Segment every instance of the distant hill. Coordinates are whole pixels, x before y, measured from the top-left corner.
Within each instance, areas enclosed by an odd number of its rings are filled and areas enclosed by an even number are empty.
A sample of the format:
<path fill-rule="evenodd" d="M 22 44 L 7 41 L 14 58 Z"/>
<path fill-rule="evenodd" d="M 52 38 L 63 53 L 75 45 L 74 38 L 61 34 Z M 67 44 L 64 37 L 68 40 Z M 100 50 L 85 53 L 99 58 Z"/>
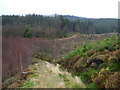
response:
<path fill-rule="evenodd" d="M 84 20 L 89 20 L 87 19 L 92 20 L 117 20 L 117 18 L 92 18 L 82 17 L 71 15 L 63 15 L 63 17 L 71 21 L 74 21 L 79 19 Z M 56 15 L 57 15 L 57 14 L 56 13 Z"/>
<path fill-rule="evenodd" d="M 72 21 L 73 21 L 81 19 L 83 20 L 84 19 L 85 20 L 89 18 L 83 17 L 74 16 L 72 15 L 73 16 L 67 15 L 63 15 L 64 18 L 69 20 Z"/>
<path fill-rule="evenodd" d="M 77 20 L 78 21 L 89 22 L 87 21 L 92 22 L 93 22 L 94 26 L 95 24 L 96 30 L 98 30 L 98 33 L 101 32 L 105 31 L 110 30 L 112 32 L 116 31 L 117 33 L 118 29 L 118 19 L 114 18 L 89 18 L 83 17 L 73 16 L 67 15 L 63 15 L 64 18 L 70 20 L 68 21 L 73 21 L 73 22 Z M 103 30 L 104 31 L 102 31 L 102 30 Z"/>

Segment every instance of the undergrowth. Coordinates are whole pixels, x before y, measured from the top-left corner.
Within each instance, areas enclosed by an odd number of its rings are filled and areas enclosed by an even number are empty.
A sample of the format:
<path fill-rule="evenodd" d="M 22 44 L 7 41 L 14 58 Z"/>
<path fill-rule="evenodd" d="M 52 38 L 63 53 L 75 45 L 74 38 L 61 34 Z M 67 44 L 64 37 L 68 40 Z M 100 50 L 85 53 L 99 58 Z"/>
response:
<path fill-rule="evenodd" d="M 80 48 L 76 48 L 75 50 L 70 52 L 65 56 L 61 58 L 59 58 L 54 62 L 57 62 L 61 60 L 62 60 L 63 64 L 61 65 L 64 65 L 64 62 L 67 60 L 68 63 L 69 61 L 72 62 L 71 60 L 72 60 L 76 57 L 74 56 L 80 55 L 80 57 L 85 57 L 83 58 L 88 57 L 88 58 L 91 57 L 93 55 L 94 57 L 96 54 L 96 57 L 98 53 L 102 53 L 106 51 L 103 50 L 107 50 L 108 52 L 109 57 L 107 58 L 105 55 L 104 57 L 106 61 L 105 61 L 98 66 L 97 69 L 92 68 L 90 67 L 86 67 L 87 69 L 87 71 L 86 71 L 81 72 L 80 70 L 79 76 L 83 82 L 84 83 L 86 84 L 87 88 L 97 88 L 99 86 L 95 81 L 94 83 L 92 79 L 96 78 L 95 77 L 99 78 L 103 78 L 103 76 L 100 76 L 99 73 L 103 73 L 104 71 L 107 72 L 112 73 L 110 74 L 117 72 L 115 71 L 119 71 L 120 67 L 119 68 L 120 63 L 116 62 L 116 58 L 114 61 L 114 59 L 109 62 L 111 63 L 108 63 L 108 58 L 111 57 L 109 53 L 114 51 L 118 49 L 119 49 L 118 44 L 119 41 L 117 36 L 113 35 L 109 38 L 107 38 L 102 41 L 92 42 L 88 44 L 84 43 L 83 44 Z M 95 50 L 94 55 L 93 54 L 90 56 L 89 57 L 89 52 L 90 50 L 94 50 L 94 52 Z M 105 79 L 106 81 L 106 77 L 104 77 Z M 66 63 L 65 65 L 67 65 Z M 99 81 L 98 79 L 97 81 Z"/>
<path fill-rule="evenodd" d="M 117 48 L 116 45 L 117 41 L 118 43 L 118 38 L 114 35 L 109 38 L 104 39 L 104 41 L 91 42 L 90 44 L 86 44 L 85 41 L 83 44 L 80 48 L 70 52 L 64 57 L 64 60 L 70 59 L 74 57 L 74 56 L 81 55 L 82 57 L 86 57 L 87 56 L 87 52 L 92 49 L 94 49 L 98 52 L 103 51 L 105 49 L 110 50 L 108 51 L 113 51 Z"/>

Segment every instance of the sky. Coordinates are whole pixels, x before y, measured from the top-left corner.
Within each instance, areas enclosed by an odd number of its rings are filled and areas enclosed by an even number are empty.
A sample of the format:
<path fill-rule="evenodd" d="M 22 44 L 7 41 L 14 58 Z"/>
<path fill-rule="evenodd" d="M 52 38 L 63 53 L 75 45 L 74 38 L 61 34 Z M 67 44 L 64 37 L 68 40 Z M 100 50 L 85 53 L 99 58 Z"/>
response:
<path fill-rule="evenodd" d="M 120 0 L 0 0 L 0 15 L 20 15 L 33 14 L 50 15 L 54 14 L 67 15 L 71 15 L 83 17 L 92 18 L 118 18 L 118 3 Z"/>

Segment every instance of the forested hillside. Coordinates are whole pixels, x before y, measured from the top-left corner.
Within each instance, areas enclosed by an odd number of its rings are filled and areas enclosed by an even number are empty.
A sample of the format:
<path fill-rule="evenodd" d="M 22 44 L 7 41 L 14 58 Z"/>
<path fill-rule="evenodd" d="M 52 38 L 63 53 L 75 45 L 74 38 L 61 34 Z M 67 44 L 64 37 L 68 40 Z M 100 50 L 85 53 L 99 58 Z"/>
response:
<path fill-rule="evenodd" d="M 3 36 L 8 37 L 10 35 L 15 36 L 30 37 L 28 38 L 35 37 L 45 37 L 50 39 L 57 38 L 61 38 L 69 36 L 69 34 L 73 33 L 88 34 L 93 34 L 110 33 L 118 31 L 117 24 L 117 19 L 95 19 L 83 18 L 72 16 L 57 15 L 53 16 L 49 16 L 37 15 L 33 14 L 33 15 L 20 16 L 16 15 L 4 15 L 2 16 L 3 32 Z"/>
<path fill-rule="evenodd" d="M 79 17 L 75 16 L 65 15 L 64 18 L 69 20 L 72 21 L 76 21 L 77 20 L 83 22 L 89 22 L 87 21 L 92 22 L 93 22 L 95 30 L 97 34 L 104 33 L 114 32 L 117 31 L 118 26 L 117 23 L 118 25 L 118 20 L 114 18 L 109 19 L 111 18 L 98 18 L 100 19 L 95 18 L 91 18 Z"/>

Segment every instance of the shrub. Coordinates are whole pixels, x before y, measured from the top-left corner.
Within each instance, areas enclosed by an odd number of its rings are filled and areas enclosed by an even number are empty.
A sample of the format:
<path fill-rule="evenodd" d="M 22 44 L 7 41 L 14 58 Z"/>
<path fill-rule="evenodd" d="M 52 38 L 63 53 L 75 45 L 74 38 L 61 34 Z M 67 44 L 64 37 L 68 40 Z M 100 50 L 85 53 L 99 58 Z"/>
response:
<path fill-rule="evenodd" d="M 85 83 L 88 84 L 89 82 L 90 80 L 91 82 L 91 76 L 92 72 L 91 74 L 91 68 L 88 68 L 88 71 L 84 72 L 83 71 L 80 75 L 81 80 Z"/>
<path fill-rule="evenodd" d="M 104 39 L 104 41 L 98 42 L 100 41 L 96 42 L 96 46 L 93 48 L 100 52 L 101 51 L 105 50 L 103 49 L 108 49 L 109 51 L 113 51 L 117 48 L 116 45 L 117 41 L 118 43 L 118 38 L 114 35 L 109 38 Z"/>
<path fill-rule="evenodd" d="M 68 60 L 70 61 L 66 61 L 66 62 L 69 67 L 69 63 L 72 67 L 73 63 L 73 61 L 77 62 L 78 61 L 80 60 L 78 59 L 75 61 L 75 58 L 78 54 L 80 57 L 80 59 L 85 57 L 85 58 L 89 59 L 88 56 L 90 57 L 91 56 L 93 60 L 92 54 L 94 56 L 96 56 L 96 58 L 99 58 L 100 55 L 100 58 L 103 57 L 101 58 L 103 59 L 99 59 L 105 61 L 99 65 L 97 69 L 98 70 L 95 70 L 91 68 L 85 66 L 85 69 L 86 71 L 76 73 L 78 74 L 83 82 L 84 83 L 86 84 L 88 88 L 97 88 L 98 86 L 97 87 L 98 82 L 100 85 L 99 87 L 105 87 L 104 83 L 104 78 L 107 79 L 109 75 L 112 71 L 114 72 L 119 70 L 120 67 L 118 66 L 120 65 L 119 60 L 117 60 L 119 56 L 119 52 L 115 52 L 116 49 L 117 51 L 116 43 L 117 45 L 118 39 L 115 35 L 114 35 L 109 38 L 104 39 L 104 41 L 91 42 L 90 44 L 85 44 L 85 43 L 80 47 L 82 48 L 80 48 L 68 53 L 65 57 L 63 61 L 64 63 L 64 60 Z M 108 60 L 110 56 L 110 55 L 114 55 L 116 57 L 112 59 L 117 59 L 115 60 L 111 60 L 111 62 L 107 62 L 110 60 Z M 98 77 L 99 75 L 100 72 L 103 77 Z M 111 51 L 115 51 L 114 52 L 114 54 L 112 54 L 113 52 L 109 52 Z M 77 65 L 79 64 L 80 66 L 81 63 L 80 61 L 80 64 L 78 62 Z M 81 71 L 77 66 L 76 70 L 77 68 L 80 71 Z M 104 71 L 100 70 L 103 68 Z M 68 62 L 72 62 L 72 64 L 70 63 Z M 74 66 L 77 64 L 75 62 L 75 65 Z M 106 55 L 103 55 L 104 54 Z"/>
<path fill-rule="evenodd" d="M 110 71 L 118 71 L 120 69 L 119 65 L 120 65 L 118 62 L 114 61 L 108 66 L 110 67 Z"/>
<path fill-rule="evenodd" d="M 64 58 L 64 60 L 72 59 L 73 57 L 79 55 L 80 54 L 80 50 L 78 49 L 74 50 L 76 51 L 72 51 L 67 54 Z"/>
<path fill-rule="evenodd" d="M 32 36 L 32 30 L 27 27 L 25 30 L 24 35 L 24 37 L 31 38 Z"/>

